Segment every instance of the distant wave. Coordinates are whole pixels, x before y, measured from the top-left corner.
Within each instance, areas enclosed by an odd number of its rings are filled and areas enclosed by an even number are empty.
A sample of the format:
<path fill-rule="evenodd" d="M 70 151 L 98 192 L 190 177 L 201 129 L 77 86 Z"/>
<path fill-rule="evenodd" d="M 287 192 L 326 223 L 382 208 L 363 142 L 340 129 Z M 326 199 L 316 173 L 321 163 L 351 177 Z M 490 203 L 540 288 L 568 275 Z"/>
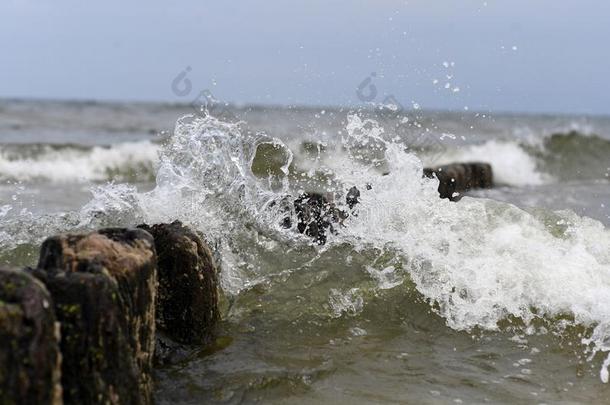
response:
<path fill-rule="evenodd" d="M 542 145 L 524 146 L 527 151 L 538 159 L 540 168 L 561 180 L 582 180 L 608 178 L 610 170 L 610 140 L 602 138 L 594 134 L 588 135 L 581 132 L 572 131 L 567 133 L 557 133 L 544 138 Z"/>
<path fill-rule="evenodd" d="M 492 166 L 494 174 L 494 182 L 498 184 L 516 186 L 540 185 L 550 181 L 552 176 L 539 170 L 537 162 L 535 157 L 527 153 L 518 143 L 496 140 L 492 140 L 479 145 L 473 145 L 457 149 L 449 149 L 436 160 L 432 162 L 427 159 L 425 155 L 423 157 L 425 163 L 432 164 L 444 164 L 459 161 L 478 161 L 489 162 Z"/>
<path fill-rule="evenodd" d="M 461 146 L 449 146 L 441 151 L 414 150 L 426 166 L 444 164 L 459 161 L 484 161 L 492 164 L 495 181 L 499 185 L 520 186 L 535 186 L 560 181 L 610 179 L 610 140 L 576 131 L 561 134 L 559 133 L 527 140 L 515 140 L 493 139 L 483 143 Z M 110 180 L 138 182 L 154 181 L 161 145 L 148 141 L 118 143 L 110 146 L 87 146 L 72 144 L 53 145 L 49 144 L 22 144 L 0 145 L 0 181 L 10 180 L 32 182 L 44 181 L 59 182 L 101 182 Z M 346 158 L 343 147 L 324 146 L 312 151 L 310 142 L 290 146 L 300 170 L 311 170 L 321 163 L 327 167 L 343 166 Z M 268 152 L 262 156 L 267 170 L 278 171 L 284 163 L 282 152 L 275 159 Z M 311 159 L 311 153 L 319 156 L 319 160 Z M 369 152 L 363 149 L 362 156 Z"/>
<path fill-rule="evenodd" d="M 572 131 L 564 134 L 558 133 L 528 141 L 513 141 L 493 139 L 481 144 L 446 149 L 440 156 L 424 153 L 421 156 L 425 164 L 444 164 L 457 161 L 484 161 L 492 164 L 496 183 L 505 185 L 518 186 L 532 186 L 559 181 L 608 179 L 610 171 L 610 140 L 604 139 L 595 135 L 588 135 L 580 132 Z"/>
<path fill-rule="evenodd" d="M 148 141 L 121 143 L 110 146 L 95 146 L 91 147 L 70 144 L 60 145 L 37 144 L 17 145 L 0 145 L 0 180 L 30 181 L 76 182 L 117 180 L 122 181 L 150 181 L 154 179 L 155 172 L 160 146 Z"/>

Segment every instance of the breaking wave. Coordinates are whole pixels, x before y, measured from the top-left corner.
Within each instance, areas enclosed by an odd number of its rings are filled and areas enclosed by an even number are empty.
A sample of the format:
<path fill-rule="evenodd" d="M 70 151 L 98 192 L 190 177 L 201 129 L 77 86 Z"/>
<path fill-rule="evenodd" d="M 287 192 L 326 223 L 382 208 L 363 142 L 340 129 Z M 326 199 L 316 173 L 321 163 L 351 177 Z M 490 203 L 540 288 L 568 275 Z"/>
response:
<path fill-rule="evenodd" d="M 494 171 L 494 180 L 498 185 L 519 186 L 533 186 L 561 181 L 610 179 L 610 141 L 593 134 L 589 135 L 574 131 L 566 133 L 557 133 L 537 138 L 531 138 L 527 141 L 493 139 L 481 144 L 471 145 L 455 148 L 448 147 L 442 154 L 429 155 L 423 152 L 422 159 L 426 164 L 444 164 L 459 161 L 482 161 L 491 163 Z"/>
<path fill-rule="evenodd" d="M 0 181 L 8 180 L 33 182 L 40 181 L 65 182 L 81 182 L 92 181 L 96 182 L 112 180 L 125 181 L 149 181 L 154 179 L 155 167 L 158 157 L 159 145 L 146 141 L 141 142 L 121 143 L 109 146 L 97 146 L 89 147 L 77 145 L 21 144 L 0 146 Z"/>
<path fill-rule="evenodd" d="M 483 143 L 459 146 L 447 145 L 440 150 L 408 149 L 419 156 L 425 166 L 439 165 L 459 161 L 482 161 L 491 163 L 496 184 L 511 186 L 534 186 L 561 181 L 610 179 L 610 141 L 594 135 L 572 131 L 567 133 L 557 133 L 526 141 L 495 139 Z M 98 146 L 35 144 L 0 145 L 0 181 L 8 180 L 30 182 L 45 181 L 58 182 L 97 182 L 112 181 L 149 182 L 155 180 L 160 145 L 149 141 L 120 143 L 109 146 Z M 292 180 L 297 180 L 294 175 L 297 171 L 334 170 L 347 158 L 345 146 L 339 143 L 291 141 L 288 149 L 293 153 Z M 261 166 L 264 171 L 279 171 L 283 163 L 283 148 L 273 148 L 258 155 L 255 171 Z M 387 170 L 385 158 L 366 146 L 359 153 L 370 162 L 376 159 L 375 167 L 381 171 Z"/>
<path fill-rule="evenodd" d="M 552 181 L 552 176 L 548 173 L 540 171 L 536 157 L 528 154 L 526 150 L 517 143 L 497 140 L 492 140 L 479 145 L 472 145 L 457 149 L 448 149 L 434 164 L 443 164 L 452 163 L 458 161 L 478 161 L 487 162 L 492 165 L 494 176 L 494 182 L 499 185 L 520 186 L 532 186 L 544 184 Z"/>
<path fill-rule="evenodd" d="M 566 133 L 557 133 L 544 138 L 542 144 L 524 146 L 527 151 L 538 159 L 540 168 L 561 180 L 575 180 L 608 179 L 610 174 L 610 141 L 593 134 L 589 135 L 574 131 Z"/>
<path fill-rule="evenodd" d="M 309 166 L 295 160 L 295 152 L 279 139 L 240 130 L 240 124 L 224 123 L 212 117 L 185 117 L 178 122 L 174 133 L 160 153 L 155 190 L 141 194 L 134 186 L 112 184 L 95 188 L 93 200 L 77 213 L 28 219 L 23 217 L 0 228 L 0 248 L 40 238 L 63 225 L 66 230 L 179 219 L 204 232 L 217 248 L 222 262 L 222 286 L 227 295 L 237 295 L 259 283 L 280 282 L 267 264 L 290 257 L 282 271 L 308 271 L 321 254 L 348 245 L 353 252 L 364 252 L 372 259 L 365 268 L 351 267 L 351 272 L 361 272 L 378 290 L 406 288 L 407 280 L 414 285 L 418 293 L 454 330 L 499 331 L 506 319 L 517 319 L 523 330 L 537 332 L 539 323 L 584 326 L 583 349 L 591 358 L 598 352 L 610 352 L 610 231 L 599 222 L 568 212 L 543 212 L 533 215 L 507 203 L 465 197 L 458 204 L 437 198 L 437 180 L 422 177 L 423 162 L 383 130 L 377 122 L 349 114 L 344 137 L 325 147 L 344 152 L 328 166 L 315 153 Z M 362 191 L 361 202 L 324 247 L 315 247 L 310 239 L 281 225 L 297 194 L 304 190 L 304 178 L 309 186 L 334 194 L 339 208 L 345 209 L 345 191 L 354 185 Z M 329 317 L 356 316 L 368 302 L 359 285 L 347 283 L 340 289 L 328 289 Z M 474 159 L 491 151 L 508 155 L 528 169 L 512 175 L 499 166 L 497 174 L 507 182 L 517 181 L 536 173 L 525 150 L 519 146 L 488 142 L 464 152 Z M 255 158 L 261 153 L 272 153 L 274 164 L 266 168 Z M 551 137 L 550 144 L 575 141 Z M 605 382 L 609 376 L 604 366 L 600 375 Z"/>

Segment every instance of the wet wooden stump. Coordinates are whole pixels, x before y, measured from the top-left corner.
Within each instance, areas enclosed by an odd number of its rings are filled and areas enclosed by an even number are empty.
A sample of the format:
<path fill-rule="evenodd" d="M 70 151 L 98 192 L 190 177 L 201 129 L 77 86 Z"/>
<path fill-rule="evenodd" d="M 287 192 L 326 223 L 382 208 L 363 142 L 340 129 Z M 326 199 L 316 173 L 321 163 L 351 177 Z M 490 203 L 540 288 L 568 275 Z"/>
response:
<path fill-rule="evenodd" d="M 118 229 L 105 229 L 85 235 L 62 235 L 49 238 L 43 243 L 38 267 L 33 273 L 43 281 L 53 296 L 56 315 L 61 324 L 62 339 L 60 344 L 63 357 L 62 372 L 63 398 L 66 403 L 108 404 L 148 404 L 152 402 L 152 364 L 155 330 L 156 258 L 153 239 L 147 232 L 137 229 Z"/>
<path fill-rule="evenodd" d="M 200 344 L 209 343 L 213 337 L 215 325 L 219 319 L 218 271 L 211 251 L 205 242 L 196 232 L 176 221 L 170 224 L 144 225 L 138 226 L 153 235 L 158 261 L 157 327 L 164 335 L 180 343 L 187 344 Z M 164 350 L 163 341 L 159 340 L 158 350 Z M 159 357 L 163 357 L 163 353 L 159 353 Z"/>
<path fill-rule="evenodd" d="M 51 297 L 44 285 L 24 271 L 0 268 L 0 404 L 61 404 L 60 370 L 61 356 L 59 350 L 59 334 Z"/>
<path fill-rule="evenodd" d="M 439 185 L 438 190 L 441 198 L 446 198 L 452 201 L 458 201 L 461 197 L 461 193 L 472 189 L 487 188 L 493 187 L 493 172 L 491 167 L 488 163 L 473 162 L 468 163 L 457 163 L 424 169 L 424 175 L 431 178 L 435 175 L 439 180 Z"/>

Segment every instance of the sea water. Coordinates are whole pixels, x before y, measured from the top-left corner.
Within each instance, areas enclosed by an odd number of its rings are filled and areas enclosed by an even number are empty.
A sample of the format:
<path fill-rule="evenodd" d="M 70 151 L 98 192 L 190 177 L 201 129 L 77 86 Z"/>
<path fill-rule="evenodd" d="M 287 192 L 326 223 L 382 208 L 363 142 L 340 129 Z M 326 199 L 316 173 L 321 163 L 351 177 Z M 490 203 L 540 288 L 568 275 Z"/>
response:
<path fill-rule="evenodd" d="M 35 265 L 39 242 L 52 233 L 180 220 L 204 233 L 221 267 L 223 317 L 217 341 L 210 347 L 194 349 L 156 373 L 156 396 L 158 403 L 249 402 L 397 403 L 572 402 L 607 403 L 610 334 L 610 119 L 598 117 L 499 115 L 483 113 L 397 112 L 326 108 L 228 107 L 220 111 L 198 111 L 184 105 L 11 101 L 0 102 L 0 264 Z M 292 229 L 282 228 L 283 206 L 305 191 L 329 192 L 350 215 L 322 247 Z M 491 162 L 497 187 L 468 193 L 457 204 L 437 198 L 437 180 L 422 177 L 423 166 L 472 160 Z M 352 211 L 344 204 L 345 194 L 352 185 L 361 189 L 360 203 Z"/>

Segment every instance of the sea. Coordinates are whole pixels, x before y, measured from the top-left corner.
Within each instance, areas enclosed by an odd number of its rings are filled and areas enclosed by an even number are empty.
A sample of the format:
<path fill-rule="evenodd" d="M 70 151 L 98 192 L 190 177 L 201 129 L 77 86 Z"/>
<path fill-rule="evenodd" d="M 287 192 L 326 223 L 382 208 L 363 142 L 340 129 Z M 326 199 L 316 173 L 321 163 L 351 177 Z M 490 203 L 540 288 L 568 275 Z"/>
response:
<path fill-rule="evenodd" d="M 220 268 L 222 321 L 212 345 L 189 348 L 155 371 L 155 397 L 158 404 L 243 403 L 374 403 L 379 404 L 528 403 L 543 404 L 610 403 L 610 117 L 400 109 L 382 105 L 357 108 L 242 105 L 216 105 L 205 108 L 185 104 L 25 100 L 0 100 L 0 266 L 36 266 L 40 243 L 52 234 L 179 220 L 203 233 Z M 293 202 L 303 192 L 323 192 L 349 215 L 321 245 L 282 223 Z M 467 191 L 457 203 L 437 197 L 438 179 L 422 177 L 423 168 L 455 162 L 490 162 L 494 175 L 494 188 Z M 355 185 L 361 192 L 360 203 L 351 210 L 345 203 L 346 191 Z"/>

